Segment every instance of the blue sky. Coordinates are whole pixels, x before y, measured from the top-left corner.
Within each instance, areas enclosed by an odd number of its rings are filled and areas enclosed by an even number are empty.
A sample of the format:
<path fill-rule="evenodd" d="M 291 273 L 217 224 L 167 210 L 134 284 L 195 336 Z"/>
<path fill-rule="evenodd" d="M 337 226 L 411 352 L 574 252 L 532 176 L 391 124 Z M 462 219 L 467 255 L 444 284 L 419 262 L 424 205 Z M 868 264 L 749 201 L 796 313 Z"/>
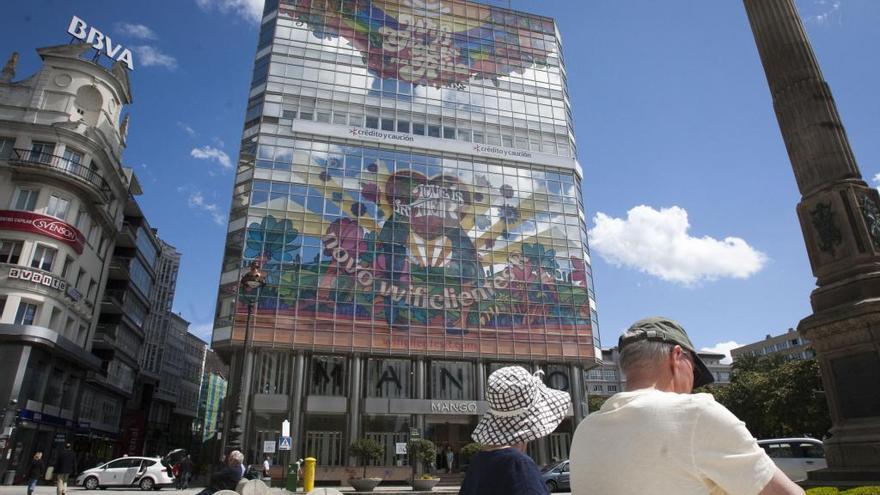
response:
<path fill-rule="evenodd" d="M 698 347 L 714 347 L 720 343 L 747 343 L 790 328 L 810 312 L 809 294 L 814 284 L 795 212 L 799 196 L 773 111 L 765 79 L 742 4 L 731 2 L 630 0 L 626 1 L 514 0 L 511 7 L 556 17 L 562 34 L 581 163 L 585 169 L 584 192 L 592 233 L 594 273 L 603 345 L 614 345 L 618 333 L 638 318 L 660 313 L 682 321 Z M 40 64 L 34 48 L 67 43 L 66 26 L 74 13 L 136 52 L 129 140 L 124 162 L 138 173 L 146 193 L 139 199 L 152 225 L 184 254 L 174 308 L 193 323 L 193 332 L 209 340 L 233 174 L 256 41 L 259 0 L 52 1 L 10 2 L 0 20 L 0 57 L 20 51 L 19 78 L 32 74 Z M 873 0 L 796 0 L 816 53 L 835 97 L 863 175 L 871 185 L 880 169 L 880 98 L 880 69 L 875 52 L 880 43 L 880 3 Z"/>

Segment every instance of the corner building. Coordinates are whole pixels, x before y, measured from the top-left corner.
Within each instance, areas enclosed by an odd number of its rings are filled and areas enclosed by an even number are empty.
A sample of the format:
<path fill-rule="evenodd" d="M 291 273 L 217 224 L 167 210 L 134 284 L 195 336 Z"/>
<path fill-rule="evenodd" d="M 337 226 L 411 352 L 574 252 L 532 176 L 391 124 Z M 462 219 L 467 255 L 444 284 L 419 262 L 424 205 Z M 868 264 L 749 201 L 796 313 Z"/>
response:
<path fill-rule="evenodd" d="M 212 344 L 232 365 L 224 432 L 240 422 L 248 462 L 254 462 L 265 440 L 278 440 L 283 419 L 291 420 L 292 460 L 309 455 L 317 457 L 319 480 L 347 479 L 348 445 L 357 438 L 370 437 L 386 445 L 385 458 L 375 466 L 387 480 L 408 478 L 407 456 L 395 454 L 395 445 L 416 433 L 456 452 L 470 441 L 470 433 L 487 406 L 483 399 L 488 374 L 513 362 L 543 372 L 550 385 L 573 393 L 573 414 L 553 435 L 529 447 L 537 462 L 566 457 L 572 432 L 585 413 L 584 369 L 593 366 L 600 354 L 582 194 L 560 38 L 553 19 L 472 2 L 399 0 L 319 1 L 267 1 L 259 38 L 235 184 Z M 268 284 L 250 294 L 238 282 L 250 263 L 260 262 Z M 239 383 L 249 362 L 253 364 L 253 382 Z M 254 301 L 248 332 L 248 301 Z"/>

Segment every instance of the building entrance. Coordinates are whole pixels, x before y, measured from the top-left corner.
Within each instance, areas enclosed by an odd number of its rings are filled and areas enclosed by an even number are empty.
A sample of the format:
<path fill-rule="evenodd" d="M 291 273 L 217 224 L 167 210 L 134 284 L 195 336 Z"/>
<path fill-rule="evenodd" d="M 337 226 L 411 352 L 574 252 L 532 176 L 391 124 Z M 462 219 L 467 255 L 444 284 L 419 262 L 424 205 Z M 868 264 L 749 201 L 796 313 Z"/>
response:
<path fill-rule="evenodd" d="M 472 443 L 471 434 L 477 423 L 479 416 L 445 416 L 433 415 L 426 418 L 424 437 L 434 443 L 437 447 L 437 454 L 434 465 L 438 473 L 452 473 L 462 471 L 460 451 L 467 443 Z"/>

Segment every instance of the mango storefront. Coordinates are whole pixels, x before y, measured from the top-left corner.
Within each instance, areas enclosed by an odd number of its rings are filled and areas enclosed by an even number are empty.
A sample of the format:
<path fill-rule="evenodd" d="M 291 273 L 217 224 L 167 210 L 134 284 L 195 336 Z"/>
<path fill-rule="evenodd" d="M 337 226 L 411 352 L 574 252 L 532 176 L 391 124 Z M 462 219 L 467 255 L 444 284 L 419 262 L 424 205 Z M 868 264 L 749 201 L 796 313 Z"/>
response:
<path fill-rule="evenodd" d="M 405 480 L 412 474 L 408 457 L 400 446 L 415 436 L 431 440 L 444 455 L 439 455 L 432 469 L 441 474 L 448 472 L 445 450 L 453 452 L 452 472 L 459 472 L 464 461 L 459 454 L 462 447 L 471 442 L 470 435 L 480 416 L 489 407 L 483 399 L 486 379 L 493 370 L 513 363 L 469 360 L 414 359 L 313 354 L 283 353 L 262 350 L 255 356 L 259 393 L 253 396 L 253 435 L 248 460 L 253 463 L 262 453 L 263 442 L 279 440 L 283 420 L 291 420 L 292 451 L 272 453 L 274 464 L 285 464 L 287 460 L 313 456 L 318 460 L 318 479 L 324 481 L 341 481 L 360 474 L 354 460 L 347 457 L 347 445 L 359 438 L 371 438 L 385 447 L 384 458 L 368 469 L 377 476 L 390 480 Z M 584 416 L 583 366 L 520 362 L 521 366 L 534 370 L 541 369 L 549 386 L 571 392 L 576 405 L 558 430 L 548 437 L 530 445 L 529 452 L 540 465 L 567 457 L 574 426 Z M 295 373 L 301 365 L 304 373 Z"/>

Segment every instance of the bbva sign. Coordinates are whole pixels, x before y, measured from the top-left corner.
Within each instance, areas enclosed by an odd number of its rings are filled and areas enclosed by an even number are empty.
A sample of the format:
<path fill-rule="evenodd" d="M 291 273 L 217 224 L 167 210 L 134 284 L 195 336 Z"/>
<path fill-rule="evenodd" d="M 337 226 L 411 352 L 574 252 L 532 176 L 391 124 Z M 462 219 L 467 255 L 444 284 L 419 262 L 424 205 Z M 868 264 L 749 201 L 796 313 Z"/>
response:
<path fill-rule="evenodd" d="M 74 37 L 92 46 L 95 50 L 102 51 L 110 58 L 123 63 L 127 66 L 129 70 L 133 70 L 132 54 L 130 50 L 119 45 L 114 45 L 112 39 L 94 27 L 89 27 L 85 21 L 74 15 L 72 18 L 68 28 L 68 33 Z"/>

